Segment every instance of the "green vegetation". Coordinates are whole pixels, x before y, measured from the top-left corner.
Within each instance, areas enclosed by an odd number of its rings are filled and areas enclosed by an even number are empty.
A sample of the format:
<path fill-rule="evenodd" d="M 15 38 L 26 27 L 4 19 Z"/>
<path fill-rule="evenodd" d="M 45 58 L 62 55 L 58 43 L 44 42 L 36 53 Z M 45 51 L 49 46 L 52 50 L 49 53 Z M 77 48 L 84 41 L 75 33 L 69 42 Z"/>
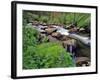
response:
<path fill-rule="evenodd" d="M 60 25 L 58 24 L 62 25 L 67 26 L 65 25 L 73 24 L 78 27 L 90 27 L 90 19 L 91 15 L 88 13 L 79 13 L 65 12 L 53 12 L 39 11 L 23 11 L 23 19 L 24 17 L 23 22 L 24 24 L 27 23 L 34 21 L 38 21 L 42 23 L 51 24 L 56 24 Z"/>
<path fill-rule="evenodd" d="M 81 27 L 88 28 L 86 27 L 90 28 L 90 21 L 91 15 L 87 13 L 79 13 L 63 12 L 54 12 L 38 11 L 28 11 L 24 10 L 23 13 L 23 69 L 33 69 L 48 68 L 67 67 L 71 67 L 75 66 L 75 64 L 72 59 L 70 54 L 67 52 L 66 51 L 62 46 L 62 45 L 56 42 L 55 43 L 53 42 L 49 42 L 49 40 L 47 36 L 43 36 L 43 34 L 41 37 L 41 33 L 37 31 L 37 30 L 32 27 L 32 24 L 34 24 L 34 26 L 39 24 L 43 25 L 47 24 L 48 26 L 48 24 L 63 25 L 66 29 L 66 26 L 71 24 L 76 25 L 74 26 L 81 28 Z"/>
<path fill-rule="evenodd" d="M 39 32 L 35 29 L 30 26 L 27 26 L 23 27 L 23 51 L 26 51 L 28 46 L 36 46 L 38 43 Z"/>
<path fill-rule="evenodd" d="M 33 14 L 30 12 L 24 12 L 23 10 L 23 23 L 24 27 L 26 24 L 31 22 L 35 20 L 38 21 L 39 17 L 38 15 L 34 14 Z"/>
<path fill-rule="evenodd" d="M 58 43 L 47 42 L 45 43 L 39 43 L 38 38 L 39 40 L 38 36 L 39 38 L 39 32 L 33 28 L 29 26 L 25 26 L 24 28 L 23 26 L 23 69 L 33 69 L 46 68 L 65 67 L 70 67 L 74 66 L 74 64 L 71 57 L 70 58 L 70 54 L 66 52 L 64 48 Z M 46 41 L 45 39 L 44 42 Z"/>

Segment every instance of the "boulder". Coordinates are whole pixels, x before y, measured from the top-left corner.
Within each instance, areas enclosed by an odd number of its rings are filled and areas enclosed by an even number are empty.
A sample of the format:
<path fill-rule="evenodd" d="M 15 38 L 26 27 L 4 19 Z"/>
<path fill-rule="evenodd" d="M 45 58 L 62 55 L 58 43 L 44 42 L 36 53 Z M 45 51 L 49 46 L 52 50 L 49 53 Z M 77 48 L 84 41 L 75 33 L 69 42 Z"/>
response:
<path fill-rule="evenodd" d="M 64 43 L 62 44 L 67 45 L 76 45 L 76 40 L 72 39 L 70 39 L 62 42 Z"/>
<path fill-rule="evenodd" d="M 80 28 L 79 31 L 81 31 L 86 30 L 84 28 Z"/>
<path fill-rule="evenodd" d="M 53 25 L 48 25 L 48 28 L 54 28 Z"/>
<path fill-rule="evenodd" d="M 71 53 L 72 56 L 76 56 L 76 40 L 72 39 L 68 39 L 70 40 L 63 41 L 62 44 L 66 51 Z"/>
<path fill-rule="evenodd" d="M 54 28 L 48 28 L 44 30 L 48 33 L 46 34 L 50 34 L 56 31 L 58 29 Z"/>
<path fill-rule="evenodd" d="M 79 32 L 84 33 L 85 33 L 85 28 L 81 28 L 80 27 Z"/>
<path fill-rule="evenodd" d="M 78 57 L 82 56 L 86 57 L 91 58 L 91 47 L 87 46 L 81 42 L 77 40 L 77 48 L 76 52 L 77 50 L 76 56 Z"/>
<path fill-rule="evenodd" d="M 44 23 L 41 25 L 45 26 L 48 24 Z"/>
<path fill-rule="evenodd" d="M 61 37 L 59 38 L 61 41 L 65 41 L 71 39 L 67 36 L 65 35 L 61 35 L 63 36 L 59 36 Z"/>
<path fill-rule="evenodd" d="M 60 41 L 50 35 L 48 36 L 47 36 L 50 42 L 57 42 Z"/>
<path fill-rule="evenodd" d="M 87 57 L 76 57 L 75 62 L 76 62 L 76 66 L 89 66 L 90 64 L 90 59 Z"/>
<path fill-rule="evenodd" d="M 77 28 L 75 27 L 68 30 L 70 31 L 68 32 L 72 33 L 76 33 L 77 32 Z"/>
<path fill-rule="evenodd" d="M 61 35 L 61 34 L 57 32 L 54 32 L 51 34 L 52 36 L 53 37 L 59 38 Z"/>

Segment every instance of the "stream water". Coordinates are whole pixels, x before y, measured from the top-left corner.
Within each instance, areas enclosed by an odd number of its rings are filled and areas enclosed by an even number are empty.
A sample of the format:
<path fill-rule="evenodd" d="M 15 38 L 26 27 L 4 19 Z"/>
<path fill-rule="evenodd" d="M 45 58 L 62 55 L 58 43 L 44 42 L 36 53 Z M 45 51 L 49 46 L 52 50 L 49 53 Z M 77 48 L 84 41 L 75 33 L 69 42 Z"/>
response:
<path fill-rule="evenodd" d="M 72 52 L 72 56 L 74 63 L 75 61 L 75 59 L 78 54 L 78 57 L 82 57 L 80 56 L 84 57 L 88 57 L 90 60 L 90 46 L 91 42 L 89 37 L 87 37 L 81 36 L 75 33 L 69 33 L 69 30 L 67 29 L 62 28 L 64 27 L 54 25 L 52 26 L 58 30 L 55 32 L 58 32 L 62 35 L 68 36 L 75 39 L 76 40 L 77 40 L 78 47 L 76 49 L 76 46 L 71 45 L 70 44 L 68 48 L 70 49 L 68 49 L 71 54 Z M 45 27 L 45 28 L 49 26 L 45 26 L 39 25 L 37 26 L 33 25 L 34 29 L 35 28 L 40 32 L 46 31 L 42 29 Z M 76 55 L 75 56 L 75 54 L 76 54 Z"/>
<path fill-rule="evenodd" d="M 56 31 L 63 35 L 69 36 L 78 40 L 80 40 L 80 41 L 88 46 L 90 46 L 91 42 L 89 38 L 89 37 L 80 36 L 80 35 L 73 33 L 74 34 L 69 33 L 69 30 L 65 29 L 64 28 L 60 26 L 55 26 L 54 24 L 53 28 L 54 27 L 58 30 Z M 46 26 L 39 25 L 37 26 L 33 26 L 40 32 L 45 31 L 41 28 L 48 27 Z"/>

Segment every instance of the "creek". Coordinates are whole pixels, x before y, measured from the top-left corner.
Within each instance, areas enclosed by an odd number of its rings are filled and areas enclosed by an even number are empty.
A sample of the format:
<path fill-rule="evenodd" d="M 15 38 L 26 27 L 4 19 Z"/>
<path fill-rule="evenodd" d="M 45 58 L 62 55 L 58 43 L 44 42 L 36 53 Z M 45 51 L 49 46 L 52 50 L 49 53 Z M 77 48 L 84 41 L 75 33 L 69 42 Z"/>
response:
<path fill-rule="evenodd" d="M 75 58 L 78 57 L 79 57 L 80 61 L 82 56 L 82 60 L 83 58 L 84 59 L 84 57 L 88 58 L 90 62 L 90 47 L 91 41 L 89 37 L 87 37 L 80 35 L 76 33 L 69 33 L 69 30 L 64 28 L 61 26 L 59 26 L 53 25 L 54 28 L 56 28 L 56 32 L 60 33 L 62 35 L 68 36 L 76 40 L 77 42 L 77 44 L 75 45 L 71 45 L 67 46 L 67 50 L 71 53 L 72 53 L 72 57 L 75 63 Z M 38 30 L 38 31 L 42 33 L 43 32 L 45 32 L 44 28 L 47 28 L 48 26 L 39 25 L 37 26 L 38 25 L 33 25 L 34 28 Z M 84 61 L 84 60 L 83 60 L 83 61 Z"/>

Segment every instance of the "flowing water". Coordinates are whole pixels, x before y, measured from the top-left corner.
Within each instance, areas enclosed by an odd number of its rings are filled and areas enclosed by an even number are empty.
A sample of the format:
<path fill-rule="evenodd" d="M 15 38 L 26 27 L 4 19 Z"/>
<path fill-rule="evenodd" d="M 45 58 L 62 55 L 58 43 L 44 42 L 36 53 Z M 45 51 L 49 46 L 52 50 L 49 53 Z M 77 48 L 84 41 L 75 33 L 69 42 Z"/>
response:
<path fill-rule="evenodd" d="M 71 45 L 69 46 L 69 52 L 72 53 L 72 56 L 75 63 L 75 57 L 88 57 L 90 59 L 90 44 L 91 44 L 91 42 L 89 37 L 80 36 L 81 35 L 75 34 L 74 32 L 73 34 L 69 33 L 69 30 L 63 28 L 64 27 L 53 25 L 53 27 L 57 29 L 57 31 L 56 32 L 59 32 L 61 35 L 69 36 L 69 37 L 74 38 L 75 40 L 77 40 L 77 47 L 75 46 L 73 47 L 73 45 Z M 34 25 L 33 27 L 37 29 L 40 32 L 46 31 L 42 29 L 43 28 L 45 27 L 45 28 L 49 26 L 42 26 L 42 25 L 38 25 L 38 26 L 36 26 Z M 73 49 L 74 48 L 74 49 Z M 74 50 L 74 51 L 73 50 Z"/>

